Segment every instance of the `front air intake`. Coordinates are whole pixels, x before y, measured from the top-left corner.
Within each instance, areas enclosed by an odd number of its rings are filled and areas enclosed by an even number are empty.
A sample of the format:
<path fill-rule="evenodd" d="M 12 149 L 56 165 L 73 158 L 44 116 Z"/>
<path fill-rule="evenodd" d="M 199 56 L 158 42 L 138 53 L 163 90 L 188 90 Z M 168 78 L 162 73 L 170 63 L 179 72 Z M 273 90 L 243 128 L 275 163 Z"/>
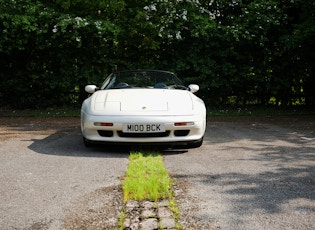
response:
<path fill-rule="evenodd" d="M 189 130 L 175 130 L 174 133 L 175 136 L 187 136 L 189 134 Z"/>
<path fill-rule="evenodd" d="M 112 137 L 113 135 L 113 131 L 103 130 L 99 130 L 97 131 L 100 136 L 105 137 Z"/>

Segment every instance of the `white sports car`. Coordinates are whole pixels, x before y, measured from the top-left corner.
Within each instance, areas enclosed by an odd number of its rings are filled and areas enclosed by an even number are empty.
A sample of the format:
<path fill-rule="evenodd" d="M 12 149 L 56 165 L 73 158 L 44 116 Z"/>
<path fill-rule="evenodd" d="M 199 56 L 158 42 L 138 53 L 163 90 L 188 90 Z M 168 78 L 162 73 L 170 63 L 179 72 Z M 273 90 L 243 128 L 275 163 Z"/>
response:
<path fill-rule="evenodd" d="M 155 144 L 172 147 L 179 145 L 189 148 L 201 147 L 206 127 L 206 110 L 204 102 L 199 98 L 193 94 L 199 90 L 199 86 L 194 84 L 185 87 L 175 74 L 167 71 L 149 70 L 135 70 L 133 71 L 124 71 L 112 73 L 108 76 L 100 87 L 93 85 L 87 85 L 84 90 L 91 94 L 83 103 L 81 109 L 81 129 L 85 146 L 89 146 L 95 143 L 120 144 L 124 143 L 131 144 Z"/>

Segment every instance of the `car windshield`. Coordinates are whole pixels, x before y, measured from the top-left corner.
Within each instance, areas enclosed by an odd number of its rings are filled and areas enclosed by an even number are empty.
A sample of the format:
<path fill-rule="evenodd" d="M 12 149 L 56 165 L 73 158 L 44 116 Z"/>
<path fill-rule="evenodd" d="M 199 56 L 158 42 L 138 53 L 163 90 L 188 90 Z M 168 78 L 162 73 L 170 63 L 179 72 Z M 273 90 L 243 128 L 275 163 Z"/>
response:
<path fill-rule="evenodd" d="M 173 73 L 165 71 L 141 70 L 135 71 L 126 71 L 113 73 L 107 77 L 100 88 L 101 89 L 112 89 L 133 88 L 154 88 L 177 89 L 187 89 L 183 84 L 179 78 Z"/>

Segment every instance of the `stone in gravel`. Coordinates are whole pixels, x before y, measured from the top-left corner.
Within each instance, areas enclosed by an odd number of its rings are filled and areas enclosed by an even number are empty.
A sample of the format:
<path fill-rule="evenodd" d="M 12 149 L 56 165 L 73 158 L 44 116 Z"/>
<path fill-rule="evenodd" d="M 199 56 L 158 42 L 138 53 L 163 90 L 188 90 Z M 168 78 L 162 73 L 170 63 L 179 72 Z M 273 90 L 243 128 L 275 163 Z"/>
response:
<path fill-rule="evenodd" d="M 141 216 L 143 218 L 157 217 L 156 216 L 156 215 L 154 211 L 149 209 L 146 209 L 142 211 Z"/>
<path fill-rule="evenodd" d="M 167 218 L 162 218 L 160 219 L 160 223 L 159 223 L 161 227 L 163 227 L 165 229 L 170 229 L 175 228 L 175 219 L 170 217 L 165 217 Z"/>
<path fill-rule="evenodd" d="M 126 207 L 128 209 L 132 209 L 140 207 L 139 206 L 139 202 L 134 200 L 129 200 L 128 202 L 127 200 Z"/>
<path fill-rule="evenodd" d="M 151 230 L 158 229 L 158 223 L 157 219 L 153 218 L 148 218 L 150 219 L 147 219 L 141 222 L 140 225 L 141 228 L 139 229 L 144 230 Z"/>
<path fill-rule="evenodd" d="M 132 230 L 138 230 L 139 228 L 139 223 L 134 223 L 130 225 L 129 229 Z"/>
<path fill-rule="evenodd" d="M 140 221 L 140 219 L 138 215 L 135 215 L 131 220 L 131 225 L 134 223 L 139 223 Z"/>
<path fill-rule="evenodd" d="M 146 201 L 141 205 L 146 209 L 150 209 L 154 207 L 155 203 L 155 202 L 150 201 Z"/>
<path fill-rule="evenodd" d="M 126 218 L 124 222 L 124 229 L 125 229 L 129 228 L 131 224 L 131 220 L 127 218 Z"/>
<path fill-rule="evenodd" d="M 160 207 L 165 207 L 169 206 L 169 202 L 170 204 L 169 200 L 163 200 L 159 202 L 158 205 Z"/>
<path fill-rule="evenodd" d="M 170 208 L 164 207 L 159 207 L 158 210 L 158 217 L 161 218 L 166 217 L 170 217 L 174 214 L 168 209 Z"/>

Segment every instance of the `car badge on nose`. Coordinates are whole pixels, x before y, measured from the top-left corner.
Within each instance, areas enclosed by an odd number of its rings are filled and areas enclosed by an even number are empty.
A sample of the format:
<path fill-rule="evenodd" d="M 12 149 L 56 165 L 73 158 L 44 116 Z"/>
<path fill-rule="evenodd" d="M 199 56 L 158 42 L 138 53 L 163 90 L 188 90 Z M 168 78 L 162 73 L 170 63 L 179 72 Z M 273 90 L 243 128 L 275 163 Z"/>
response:
<path fill-rule="evenodd" d="M 141 108 L 144 110 L 147 108 L 144 106 Z"/>

